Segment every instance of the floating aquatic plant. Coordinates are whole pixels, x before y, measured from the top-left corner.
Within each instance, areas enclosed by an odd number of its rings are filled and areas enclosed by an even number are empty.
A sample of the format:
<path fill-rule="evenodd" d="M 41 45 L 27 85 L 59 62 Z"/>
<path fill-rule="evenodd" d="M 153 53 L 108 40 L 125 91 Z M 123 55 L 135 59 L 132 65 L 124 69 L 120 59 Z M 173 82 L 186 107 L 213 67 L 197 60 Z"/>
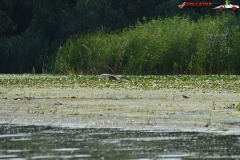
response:
<path fill-rule="evenodd" d="M 210 90 L 220 92 L 231 92 L 236 93 L 240 92 L 240 76 L 234 75 L 217 75 L 203 76 L 189 75 L 155 76 L 126 76 L 131 80 L 113 81 L 103 79 L 99 80 L 98 76 L 86 75 L 60 76 L 62 75 L 48 75 L 42 74 L 44 75 L 0 75 L 0 87 L 3 88 L 1 94 L 4 94 L 14 88 L 34 88 L 38 89 L 41 88 L 63 88 L 61 89 L 70 88 L 82 87 L 97 88 L 125 89 L 132 90 L 136 89 L 151 90 L 156 90 L 164 88 L 172 89 L 176 89 L 183 92 L 189 90 L 198 89 L 203 90 L 205 94 Z"/>

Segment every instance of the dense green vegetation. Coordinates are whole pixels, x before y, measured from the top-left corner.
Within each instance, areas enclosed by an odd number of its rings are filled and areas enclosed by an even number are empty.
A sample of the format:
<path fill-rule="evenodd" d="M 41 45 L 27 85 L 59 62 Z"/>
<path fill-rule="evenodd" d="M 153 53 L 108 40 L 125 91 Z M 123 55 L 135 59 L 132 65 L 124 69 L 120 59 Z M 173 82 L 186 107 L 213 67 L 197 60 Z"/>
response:
<path fill-rule="evenodd" d="M 230 11 L 227 15 L 220 15 L 216 16 L 216 13 L 227 13 L 206 8 L 186 8 L 180 9 L 176 7 L 184 1 L 178 0 L 151 0 L 147 1 L 143 0 L 121 0 L 117 1 L 109 0 L 104 0 L 100 2 L 95 0 L 61 0 L 57 1 L 41 0 L 1 0 L 0 6 L 0 73 L 27 73 L 31 72 L 42 73 L 72 73 L 95 74 L 103 72 L 134 74 L 221 74 L 229 73 L 234 74 L 240 74 L 239 55 L 239 11 L 235 12 Z M 232 0 L 232 4 L 240 5 L 238 0 Z M 219 0 L 213 0 L 213 2 L 219 2 Z"/>
<path fill-rule="evenodd" d="M 105 72 L 132 74 L 213 74 L 240 73 L 240 40 L 239 19 L 235 18 L 235 15 L 228 14 L 226 15 L 220 15 L 213 17 L 207 17 L 196 22 L 193 21 L 189 18 L 176 16 L 177 17 L 154 20 L 143 24 L 139 23 L 136 27 L 131 27 L 126 29 L 119 33 L 114 32 L 110 34 L 102 32 L 82 36 L 76 39 L 74 38 L 69 39 L 64 45 L 59 48 L 55 64 L 55 72 L 64 73 L 74 72 L 88 74 L 95 74 Z"/>

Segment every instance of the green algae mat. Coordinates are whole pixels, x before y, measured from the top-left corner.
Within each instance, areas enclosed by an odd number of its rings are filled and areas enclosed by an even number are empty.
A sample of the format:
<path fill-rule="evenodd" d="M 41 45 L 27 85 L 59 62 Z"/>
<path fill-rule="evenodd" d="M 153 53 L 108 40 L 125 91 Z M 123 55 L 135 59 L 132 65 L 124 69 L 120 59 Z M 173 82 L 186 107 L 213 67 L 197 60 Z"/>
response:
<path fill-rule="evenodd" d="M 8 123 L 22 125 L 48 125 L 62 127 L 85 128 L 114 128 L 163 130 L 172 131 L 180 130 L 195 131 L 219 131 L 229 133 L 239 133 L 240 125 L 240 76 L 232 75 L 192 76 L 188 75 L 164 76 L 126 76 L 130 80 L 112 81 L 105 79 L 98 79 L 98 76 L 92 76 L 74 75 L 70 76 L 50 75 L 45 74 L 39 75 L 32 75 L 28 74 L 20 75 L 2 75 L 0 77 L 0 123 Z"/>

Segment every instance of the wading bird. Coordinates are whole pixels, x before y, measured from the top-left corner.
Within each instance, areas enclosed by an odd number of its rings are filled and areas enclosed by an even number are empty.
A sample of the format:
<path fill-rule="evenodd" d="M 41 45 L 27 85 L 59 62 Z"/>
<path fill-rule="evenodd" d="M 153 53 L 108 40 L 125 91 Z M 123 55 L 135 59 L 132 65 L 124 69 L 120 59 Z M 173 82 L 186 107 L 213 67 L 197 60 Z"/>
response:
<path fill-rule="evenodd" d="M 187 95 L 183 95 L 182 94 L 183 98 L 187 99 L 191 97 L 185 96 Z"/>
<path fill-rule="evenodd" d="M 129 79 L 122 75 L 118 75 L 108 74 L 101 74 L 99 77 L 99 78 L 103 78 L 108 77 L 110 81 L 111 80 L 116 80 L 125 79 L 129 80 Z"/>

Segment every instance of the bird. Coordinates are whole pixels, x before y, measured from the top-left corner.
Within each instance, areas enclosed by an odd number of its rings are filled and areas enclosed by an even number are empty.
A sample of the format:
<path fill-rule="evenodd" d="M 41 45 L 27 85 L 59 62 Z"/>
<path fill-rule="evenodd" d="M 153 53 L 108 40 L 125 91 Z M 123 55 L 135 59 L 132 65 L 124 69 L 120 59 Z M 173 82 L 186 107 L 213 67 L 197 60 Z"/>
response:
<path fill-rule="evenodd" d="M 183 95 L 182 94 L 183 98 L 187 99 L 191 97 L 185 96 L 187 95 Z"/>
<path fill-rule="evenodd" d="M 107 74 L 104 73 L 104 74 L 99 75 L 99 78 L 103 78 L 108 77 L 110 81 L 111 80 L 120 80 L 122 77 L 122 79 L 126 79 L 129 80 L 129 79 L 122 75 L 119 75 Z"/>

